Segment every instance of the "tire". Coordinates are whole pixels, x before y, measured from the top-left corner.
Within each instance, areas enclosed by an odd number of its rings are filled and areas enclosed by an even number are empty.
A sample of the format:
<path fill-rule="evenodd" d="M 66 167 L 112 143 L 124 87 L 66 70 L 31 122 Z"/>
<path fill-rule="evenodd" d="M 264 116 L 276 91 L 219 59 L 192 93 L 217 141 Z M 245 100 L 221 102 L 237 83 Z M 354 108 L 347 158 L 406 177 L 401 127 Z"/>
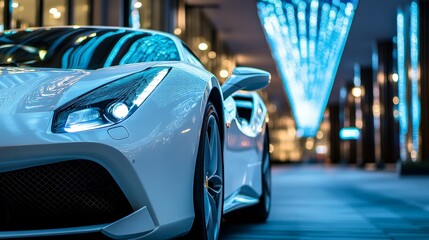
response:
<path fill-rule="evenodd" d="M 185 238 L 188 239 L 203 239 L 205 240 L 218 239 L 219 235 L 223 212 L 224 190 L 223 154 L 221 136 L 219 130 L 219 120 L 216 110 L 210 101 L 206 107 L 201 133 L 194 177 L 193 195 L 195 216 L 194 222 L 190 232 Z"/>
<path fill-rule="evenodd" d="M 268 218 L 271 206 L 271 168 L 269 148 L 269 136 L 268 125 L 266 125 L 266 132 L 264 140 L 264 145 L 262 157 L 261 171 L 262 187 L 262 191 L 261 195 L 257 204 L 247 207 L 239 209 L 230 213 L 226 217 L 227 221 L 237 222 L 256 223 L 261 223 L 266 222 L 267 218 Z"/>

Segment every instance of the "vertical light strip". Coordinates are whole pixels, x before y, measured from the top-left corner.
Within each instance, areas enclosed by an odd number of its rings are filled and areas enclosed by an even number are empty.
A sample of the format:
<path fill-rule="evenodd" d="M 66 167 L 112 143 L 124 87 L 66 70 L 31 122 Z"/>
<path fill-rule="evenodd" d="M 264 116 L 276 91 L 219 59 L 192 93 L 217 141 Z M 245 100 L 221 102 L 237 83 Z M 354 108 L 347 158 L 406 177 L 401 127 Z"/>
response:
<path fill-rule="evenodd" d="M 352 89 L 352 93 L 355 98 L 355 105 L 356 113 L 354 126 L 359 129 L 362 129 L 363 125 L 363 115 L 361 105 L 362 97 L 361 99 L 362 93 L 361 91 L 359 95 L 354 95 Z M 361 73 L 359 64 L 355 64 L 354 67 L 354 80 L 353 78 L 354 86 L 355 88 L 359 88 L 362 92 L 361 81 Z"/>
<path fill-rule="evenodd" d="M 412 140 L 413 148 L 411 154 L 411 160 L 416 161 L 418 156 L 419 150 L 419 136 L 420 114 L 421 114 L 420 110 L 419 89 L 418 85 L 419 77 L 419 68 L 418 64 L 419 52 L 419 44 L 418 39 L 419 35 L 418 28 L 418 17 L 418 4 L 412 1 L 410 9 L 411 16 L 410 23 L 410 48 L 411 80 L 411 93 L 412 129 Z"/>
<path fill-rule="evenodd" d="M 308 45 L 309 53 L 309 68 L 308 70 L 310 74 L 309 76 L 309 80 L 310 82 L 314 82 L 316 78 L 316 69 L 317 63 L 315 62 L 316 56 L 316 45 L 318 29 L 317 22 L 318 24 L 318 14 L 319 4 L 318 0 L 312 0 L 310 4 L 309 28 L 309 47 Z"/>
<path fill-rule="evenodd" d="M 380 112 L 380 91 L 378 82 L 376 76 L 376 79 L 374 79 L 372 88 L 373 94 L 373 102 L 372 109 L 374 124 L 374 140 L 375 146 L 380 146 L 381 142 L 381 136 L 380 129 L 381 125 Z M 378 57 L 378 48 L 377 50 L 376 44 L 373 45 L 372 56 L 372 68 L 375 73 L 377 73 L 379 64 Z M 375 161 L 378 165 L 381 161 L 381 148 L 379 147 L 375 147 Z"/>
<path fill-rule="evenodd" d="M 407 78 L 406 74 L 405 47 L 405 23 L 404 14 L 402 10 L 398 8 L 397 19 L 397 57 L 398 85 L 398 95 L 399 101 L 398 105 L 399 115 L 399 127 L 400 131 L 399 135 L 400 153 L 400 157 L 403 162 L 407 159 L 407 144 L 406 144 L 408 129 L 408 113 L 406 100 L 407 84 L 406 85 Z"/>
<path fill-rule="evenodd" d="M 322 120 L 345 44 L 358 1 L 354 0 L 258 0 L 257 6 L 260 19 L 265 31 L 265 34 L 285 87 L 296 123 L 298 136 L 314 137 Z"/>

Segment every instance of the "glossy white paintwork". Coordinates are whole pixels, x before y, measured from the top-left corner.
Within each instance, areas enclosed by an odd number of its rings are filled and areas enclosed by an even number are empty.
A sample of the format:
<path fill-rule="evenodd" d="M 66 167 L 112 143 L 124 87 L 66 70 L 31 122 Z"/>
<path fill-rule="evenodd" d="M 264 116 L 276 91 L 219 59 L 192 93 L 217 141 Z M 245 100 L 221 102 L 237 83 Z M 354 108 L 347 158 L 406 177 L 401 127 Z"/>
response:
<path fill-rule="evenodd" d="M 27 231 L 0 232 L 0 238 L 4 238 L 35 235 L 40 236 L 101 231 L 109 236 L 126 238 L 131 236 L 143 239 L 166 239 L 183 234 L 190 230 L 194 219 L 193 196 L 193 181 L 203 116 L 210 94 L 217 90 L 222 98 L 220 86 L 213 75 L 195 64 L 186 63 L 185 57 L 182 52 L 183 61 L 132 64 L 95 70 L 72 70 L 32 68 L 0 68 L 0 172 L 8 171 L 74 159 L 85 159 L 97 162 L 106 168 L 116 181 L 135 210 L 134 213 L 110 225 L 84 226 L 67 229 L 51 229 Z M 124 76 L 141 71 L 151 66 L 172 67 L 171 71 L 139 108 L 126 120 L 113 126 L 80 132 L 56 134 L 51 132 L 51 127 L 54 110 L 65 103 L 95 88 Z M 261 193 L 261 158 L 265 128 L 266 108 L 256 93 L 251 93 L 256 106 L 252 122 L 248 125 L 243 125 L 237 120 L 234 101 L 231 97 L 225 100 L 224 109 L 217 109 L 224 125 L 225 212 L 254 203 Z M 143 223 L 129 226 L 127 218 Z M 182 47 L 178 39 L 173 36 L 167 35 L 174 40 L 181 51 Z"/>
<path fill-rule="evenodd" d="M 232 94 L 240 90 L 251 91 L 258 90 L 264 88 L 269 85 L 271 77 L 269 73 L 263 70 L 254 68 L 246 67 L 236 67 L 232 72 L 231 76 L 227 80 L 222 86 L 222 90 L 224 98 L 228 98 Z"/>
<path fill-rule="evenodd" d="M 257 203 L 259 197 L 262 192 L 261 166 L 261 162 L 263 147 L 263 141 L 265 134 L 265 122 L 267 111 L 260 97 L 255 93 L 237 93 L 232 96 L 248 95 L 253 99 L 251 122 L 248 124 L 244 121 L 242 122 L 237 119 L 236 104 L 234 100 L 230 97 L 225 100 L 226 123 L 230 124 L 230 128 L 227 128 L 227 137 L 224 151 L 225 179 L 225 199 L 224 208 L 226 212 L 242 207 Z"/>
<path fill-rule="evenodd" d="M 97 87 L 127 75 L 143 70 L 155 64 L 151 62 L 152 63 L 131 64 L 119 67 L 114 67 L 91 71 L 83 70 L 52 69 L 46 68 L 22 68 L 14 67 L 0 68 L 0 76 L 2 76 L 0 83 L 0 113 L 5 114 L 35 112 L 43 112 L 55 110 L 59 106 Z"/>

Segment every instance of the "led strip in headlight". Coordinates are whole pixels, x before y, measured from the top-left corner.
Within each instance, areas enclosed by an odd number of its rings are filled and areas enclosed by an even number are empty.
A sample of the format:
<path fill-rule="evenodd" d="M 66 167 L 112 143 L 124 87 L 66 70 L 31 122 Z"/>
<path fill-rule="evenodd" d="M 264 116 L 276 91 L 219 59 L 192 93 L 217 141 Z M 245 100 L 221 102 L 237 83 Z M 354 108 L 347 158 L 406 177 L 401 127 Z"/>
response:
<path fill-rule="evenodd" d="M 52 132 L 56 133 L 75 132 L 83 131 L 112 125 L 121 122 L 127 118 L 142 104 L 169 72 L 170 68 L 155 67 L 114 81 L 93 90 L 67 103 L 55 110 L 52 127 Z"/>

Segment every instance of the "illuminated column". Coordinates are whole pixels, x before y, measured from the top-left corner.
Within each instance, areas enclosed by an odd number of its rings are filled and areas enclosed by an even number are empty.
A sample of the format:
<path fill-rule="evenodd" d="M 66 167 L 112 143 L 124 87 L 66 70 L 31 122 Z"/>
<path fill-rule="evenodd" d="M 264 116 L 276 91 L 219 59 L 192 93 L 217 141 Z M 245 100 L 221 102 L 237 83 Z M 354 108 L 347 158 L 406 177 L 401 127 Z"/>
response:
<path fill-rule="evenodd" d="M 407 89 L 407 83 L 408 81 L 406 64 L 407 64 L 407 47 L 406 29 L 407 31 L 405 15 L 402 9 L 398 9 L 397 18 L 397 34 L 396 41 L 397 63 L 398 96 L 399 127 L 399 140 L 400 160 L 403 162 L 409 159 L 408 144 L 409 116 L 407 96 L 408 96 Z"/>
<path fill-rule="evenodd" d="M 398 60 L 398 70 L 399 82 L 398 86 L 399 98 L 400 125 L 401 133 L 400 137 L 401 149 L 401 157 L 400 174 L 404 175 L 411 174 L 429 174 L 429 141 L 429 41 L 429 0 L 421 0 L 419 1 L 413 1 L 410 5 L 398 10 L 397 18 Z"/>
<path fill-rule="evenodd" d="M 355 119 L 354 124 L 353 126 L 360 130 L 360 137 L 357 139 L 356 144 L 356 164 L 361 167 L 364 166 L 362 150 L 363 148 L 363 143 L 362 141 L 363 137 L 362 135 L 363 121 L 362 100 L 364 92 L 363 91 L 363 87 L 361 81 L 361 75 L 360 68 L 359 64 L 355 64 L 354 68 L 353 89 L 352 87 L 351 93 L 355 110 Z"/>
<path fill-rule="evenodd" d="M 385 163 L 395 163 L 399 158 L 398 146 L 397 142 L 398 136 L 394 116 L 393 99 L 396 94 L 392 78 L 394 66 L 393 51 L 393 42 L 390 40 L 378 42 L 375 51 L 376 57 L 374 65 L 374 71 L 377 85 L 374 92 L 376 98 L 373 105 L 373 112 L 375 116 L 375 125 L 379 128 L 378 136 L 376 132 L 376 141 L 379 140 L 379 144 L 376 142 L 376 153 L 379 153 L 377 157 L 377 167 L 383 167 Z"/>
<path fill-rule="evenodd" d="M 419 92 L 419 83 L 420 79 L 419 68 L 419 57 L 420 53 L 419 48 L 419 10 L 417 2 L 412 2 L 410 8 L 410 19 L 409 42 L 410 64 L 409 68 L 410 88 L 411 99 L 410 108 L 411 122 L 410 120 L 411 128 L 411 141 L 412 147 L 410 150 L 411 154 L 411 160 L 416 161 L 420 158 L 419 154 L 421 149 L 420 146 L 420 132 L 419 134 L 421 119 L 421 110 Z"/>
<path fill-rule="evenodd" d="M 423 112 L 423 120 L 427 113 L 424 105 L 427 105 L 427 64 L 427 48 L 428 43 L 420 41 L 427 41 L 427 26 L 424 22 L 427 17 L 427 9 L 423 9 L 422 15 L 420 12 L 419 5 L 427 7 L 427 1 L 422 1 L 418 4 L 414 0 L 405 10 L 399 9 L 397 15 L 397 42 L 398 96 L 399 102 L 398 106 L 399 116 L 399 128 L 400 158 L 403 163 L 410 162 L 419 162 L 420 159 L 425 159 L 424 154 L 427 155 L 427 147 L 424 143 L 427 139 L 427 121 L 422 121 L 422 110 Z"/>
<path fill-rule="evenodd" d="M 348 156 L 347 152 L 349 147 L 347 143 L 341 139 L 340 133 L 343 128 L 349 125 L 347 121 L 346 112 L 347 114 L 346 108 L 347 94 L 347 90 L 346 86 L 342 86 L 340 90 L 339 99 L 339 129 L 338 133 L 340 149 L 340 154 L 339 163 L 346 164 L 347 162 Z"/>
<path fill-rule="evenodd" d="M 429 160 L 429 0 L 419 0 L 419 8 L 420 12 L 419 17 L 420 22 L 419 27 L 419 35 L 420 49 L 419 53 L 420 67 L 420 81 L 421 111 L 422 109 L 421 116 L 421 160 L 428 162 Z"/>

